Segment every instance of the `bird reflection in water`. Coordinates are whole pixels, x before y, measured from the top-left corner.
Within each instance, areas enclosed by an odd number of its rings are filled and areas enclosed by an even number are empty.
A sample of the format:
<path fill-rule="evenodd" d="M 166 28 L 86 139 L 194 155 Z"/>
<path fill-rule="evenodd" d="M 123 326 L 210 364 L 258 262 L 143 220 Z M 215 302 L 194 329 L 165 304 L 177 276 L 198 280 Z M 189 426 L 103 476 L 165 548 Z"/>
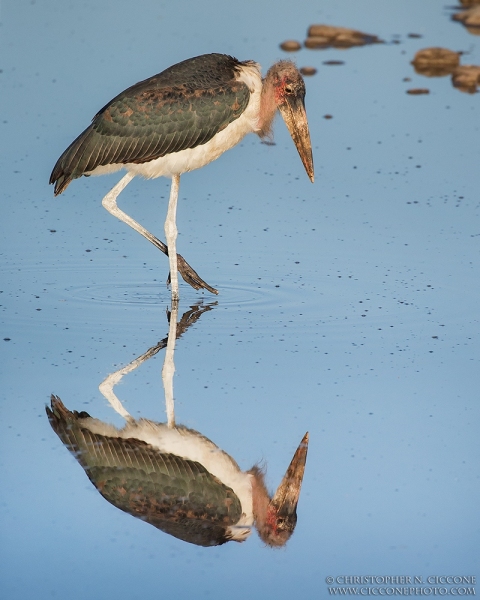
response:
<path fill-rule="evenodd" d="M 262 470 L 257 466 L 243 473 L 234 459 L 199 432 L 174 423 L 173 387 L 170 407 L 167 400 L 167 423 L 158 423 L 145 419 L 134 419 L 125 409 L 113 391 L 113 387 L 126 374 L 170 344 L 172 367 L 174 341 L 206 311 L 211 310 L 212 306 L 194 306 L 177 322 L 178 307 L 175 303 L 170 316 L 169 336 L 125 367 L 109 376 L 100 386 L 101 391 L 115 410 L 125 418 L 127 424 L 121 429 L 92 417 L 88 413 L 68 410 L 57 396 L 51 397 L 51 406 L 46 409 L 51 426 L 84 469 L 88 477 L 103 497 L 118 508 L 149 523 L 167 533 L 187 542 L 203 546 L 216 546 L 230 541 L 245 542 L 255 525 L 261 539 L 271 547 L 282 547 L 293 533 L 297 521 L 296 510 L 303 478 L 308 444 L 308 432 L 302 439 L 280 484 L 273 497 L 268 494 Z M 169 377 L 173 378 L 174 368 L 164 369 L 164 385 L 168 396 Z"/>

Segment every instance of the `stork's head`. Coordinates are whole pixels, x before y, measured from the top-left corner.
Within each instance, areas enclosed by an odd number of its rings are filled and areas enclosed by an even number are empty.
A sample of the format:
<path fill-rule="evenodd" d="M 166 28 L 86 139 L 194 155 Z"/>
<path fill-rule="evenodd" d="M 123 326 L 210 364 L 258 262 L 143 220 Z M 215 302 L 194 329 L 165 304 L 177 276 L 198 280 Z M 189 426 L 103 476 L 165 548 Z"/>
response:
<path fill-rule="evenodd" d="M 267 544 L 273 547 L 282 547 L 291 536 L 295 528 L 297 520 L 296 508 L 298 503 L 305 467 L 308 444 L 308 433 L 306 433 L 296 451 L 280 485 L 266 507 L 266 514 L 259 518 L 257 514 L 257 529 L 262 540 Z"/>
<path fill-rule="evenodd" d="M 264 83 L 264 91 L 266 96 L 273 96 L 275 108 L 279 110 L 295 144 L 308 176 L 313 183 L 314 179 L 314 169 L 311 143 L 307 118 L 304 102 L 306 90 L 303 78 L 293 62 L 284 60 L 274 64 L 267 73 Z"/>

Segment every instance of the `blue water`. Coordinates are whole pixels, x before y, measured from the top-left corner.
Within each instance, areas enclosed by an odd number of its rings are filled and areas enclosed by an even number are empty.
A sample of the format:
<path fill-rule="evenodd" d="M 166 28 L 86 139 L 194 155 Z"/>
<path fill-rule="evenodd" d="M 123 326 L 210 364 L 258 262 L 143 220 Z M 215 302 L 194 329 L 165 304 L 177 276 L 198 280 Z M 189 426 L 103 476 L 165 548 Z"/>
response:
<path fill-rule="evenodd" d="M 451 9 L 434 0 L 391 2 L 368 0 L 281 3 L 168 2 L 33 2 L 21 0 L 2 3 L 0 60 L 2 232 L 1 282 L 2 354 L 0 597 L 9 599 L 205 597 L 209 598 L 328 598 L 327 575 L 479 576 L 479 323 L 480 229 L 478 96 L 454 90 L 449 77 L 425 79 L 409 65 L 417 49 L 439 45 L 464 52 L 462 64 L 480 64 L 480 38 L 450 20 Z M 105 376 L 131 361 L 167 335 L 167 259 L 102 208 L 100 200 L 118 179 L 118 174 L 77 180 L 57 199 L 47 181 L 56 159 L 103 105 L 124 88 L 190 56 L 214 51 L 257 60 L 265 69 L 284 54 L 278 44 L 288 38 L 304 40 L 309 24 L 322 22 L 359 29 L 379 36 L 388 43 L 347 50 L 301 51 L 293 56 L 299 66 L 315 66 L 319 73 L 307 79 L 307 105 L 317 181 L 311 185 L 281 118 L 276 122 L 275 146 L 265 146 L 253 134 L 210 166 L 182 177 L 178 212 L 179 250 L 202 277 L 221 291 L 217 298 L 181 285 L 180 314 L 198 301 L 213 305 L 177 342 L 174 385 L 177 421 L 204 433 L 246 469 L 259 461 L 268 466 L 267 484 L 276 488 L 304 432 L 310 431 L 310 445 L 295 534 L 283 550 L 270 550 L 253 533 L 245 543 L 204 549 L 181 542 L 112 507 L 101 497 L 51 429 L 43 409 L 53 392 L 69 407 L 121 426 L 122 422 L 97 389 Z M 160 353 L 124 379 L 115 391 L 131 415 L 165 421 Z M 119 206 L 162 238 L 170 182 L 134 180 L 119 198 Z M 430 95 L 410 96 L 407 88 L 429 87 Z M 343 60 L 342 66 L 323 65 L 326 60 Z"/>

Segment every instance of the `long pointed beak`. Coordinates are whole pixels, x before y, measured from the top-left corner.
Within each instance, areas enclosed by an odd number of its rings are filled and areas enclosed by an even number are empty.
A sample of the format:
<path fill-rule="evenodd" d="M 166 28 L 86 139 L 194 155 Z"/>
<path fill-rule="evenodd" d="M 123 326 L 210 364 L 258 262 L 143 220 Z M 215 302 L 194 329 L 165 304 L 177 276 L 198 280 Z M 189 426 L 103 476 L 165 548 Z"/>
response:
<path fill-rule="evenodd" d="M 302 96 L 287 96 L 285 102 L 279 105 L 279 109 L 297 149 L 308 176 L 313 184 L 314 181 L 314 169 L 311 143 L 307 117 L 304 104 L 304 100 Z"/>
<path fill-rule="evenodd" d="M 278 514 L 286 516 L 296 516 L 296 509 L 298 502 L 304 474 L 308 447 L 309 435 L 307 432 L 300 443 L 282 480 L 282 481 L 269 504 L 275 508 Z"/>
<path fill-rule="evenodd" d="M 285 544 L 292 534 L 295 528 L 297 520 L 296 510 L 300 494 L 304 473 L 308 447 L 309 435 L 307 431 L 298 447 L 284 476 L 280 485 L 268 505 L 266 523 L 270 532 L 268 538 L 268 543 L 276 546 Z"/>

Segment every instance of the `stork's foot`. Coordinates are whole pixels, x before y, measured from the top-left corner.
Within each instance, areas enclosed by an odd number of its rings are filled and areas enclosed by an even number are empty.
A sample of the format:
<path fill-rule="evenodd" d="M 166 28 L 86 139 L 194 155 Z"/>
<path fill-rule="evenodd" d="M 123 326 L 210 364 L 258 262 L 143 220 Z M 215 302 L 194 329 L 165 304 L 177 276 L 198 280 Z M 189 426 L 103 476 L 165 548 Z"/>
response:
<path fill-rule="evenodd" d="M 181 255 L 177 253 L 177 268 L 186 283 L 190 285 L 195 289 L 205 289 L 213 294 L 218 295 L 218 291 L 205 282 L 185 260 Z M 149 241 L 163 253 L 168 257 L 168 246 L 165 244 L 149 232 L 148 235 L 145 235 Z M 170 273 L 167 280 L 167 285 L 170 285 Z"/>
<path fill-rule="evenodd" d="M 204 289 L 213 294 L 218 295 L 218 290 L 212 287 L 203 280 L 197 273 L 185 260 L 181 255 L 177 253 L 177 266 L 178 270 L 185 282 L 192 286 L 195 290 Z M 170 273 L 167 280 L 167 285 L 170 284 Z"/>

